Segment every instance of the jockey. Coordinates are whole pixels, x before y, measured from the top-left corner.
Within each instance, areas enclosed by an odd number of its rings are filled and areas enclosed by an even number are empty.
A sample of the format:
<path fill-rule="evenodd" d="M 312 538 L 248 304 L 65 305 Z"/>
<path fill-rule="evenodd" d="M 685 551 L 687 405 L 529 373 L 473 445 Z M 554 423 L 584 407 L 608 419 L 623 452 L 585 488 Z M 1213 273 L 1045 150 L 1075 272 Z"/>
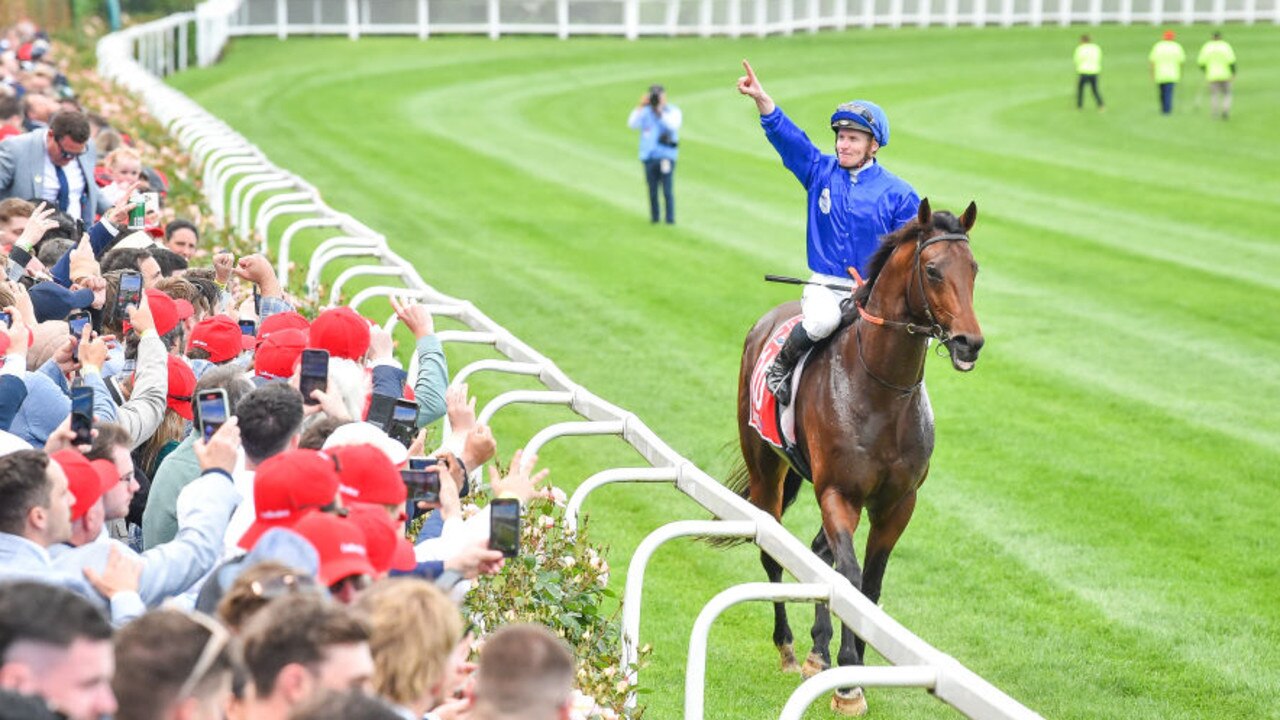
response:
<path fill-rule="evenodd" d="M 839 105 L 831 116 L 830 125 L 835 135 L 835 156 L 823 154 L 779 108 L 761 86 L 747 60 L 742 61 L 747 75 L 738 79 L 738 92 L 755 100 L 763 129 L 785 165 L 805 187 L 808 198 L 807 241 L 808 266 L 813 273 L 800 301 L 804 318 L 793 330 L 767 372 L 767 385 L 782 404 L 790 404 L 790 376 L 798 360 L 813 344 L 835 332 L 841 321 L 840 301 L 849 295 L 823 285 L 854 286 L 846 270 L 852 267 L 863 275 L 881 237 L 895 231 L 916 216 L 920 200 L 911 186 L 879 165 L 874 155 L 889 142 L 889 127 L 886 115 L 878 105 L 861 99 Z"/>

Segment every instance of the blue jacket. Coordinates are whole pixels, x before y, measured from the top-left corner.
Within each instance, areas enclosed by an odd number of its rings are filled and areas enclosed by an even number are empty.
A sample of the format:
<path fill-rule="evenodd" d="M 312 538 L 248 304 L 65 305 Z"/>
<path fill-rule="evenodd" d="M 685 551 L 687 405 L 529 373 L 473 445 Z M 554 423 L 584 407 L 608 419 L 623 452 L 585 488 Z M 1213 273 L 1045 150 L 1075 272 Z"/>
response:
<path fill-rule="evenodd" d="M 99 260 L 116 239 L 118 230 L 106 222 L 102 221 L 94 224 L 89 228 L 88 233 L 95 258 Z M 74 245 L 64 253 L 49 271 L 51 277 L 60 284 L 66 287 L 71 287 L 72 280 L 69 276 L 70 268 L 70 255 L 76 246 Z"/>
<path fill-rule="evenodd" d="M 0 582 L 11 580 L 32 580 L 64 588 L 85 597 L 101 609 L 110 613 L 112 624 L 121 626 L 144 613 L 146 609 L 138 593 L 130 591 L 120 592 L 109 600 L 96 591 L 81 572 L 74 573 L 55 568 L 46 549 L 23 537 L 0 532 Z"/>
<path fill-rule="evenodd" d="M 665 159 L 675 161 L 678 155 L 678 147 L 660 144 L 658 139 L 665 133 L 669 134 L 672 143 L 678 142 L 680 127 L 682 123 L 682 114 L 678 107 L 671 105 L 666 105 L 661 115 L 648 106 L 634 109 L 628 121 L 629 127 L 640 131 L 639 146 L 639 157 L 641 161 Z"/>
<path fill-rule="evenodd" d="M 807 190 L 808 215 L 806 231 L 809 268 L 815 272 L 844 278 L 848 276 L 846 268 L 852 266 L 865 276 L 868 261 L 878 246 L 881 237 L 900 228 L 916 216 L 920 199 L 910 185 L 875 162 L 854 175 L 839 166 L 835 156 L 822 153 L 802 131 L 778 107 L 773 112 L 759 118 L 766 135 L 787 167 Z"/>

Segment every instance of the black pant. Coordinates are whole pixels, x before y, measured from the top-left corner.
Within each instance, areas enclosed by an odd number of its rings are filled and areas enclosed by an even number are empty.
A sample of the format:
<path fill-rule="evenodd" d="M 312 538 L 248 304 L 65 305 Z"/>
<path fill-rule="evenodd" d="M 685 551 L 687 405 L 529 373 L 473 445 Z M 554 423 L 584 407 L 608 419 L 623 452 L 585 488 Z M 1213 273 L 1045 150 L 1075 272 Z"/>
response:
<path fill-rule="evenodd" d="M 1173 105 L 1174 95 L 1174 91 L 1176 83 L 1170 82 L 1166 82 L 1158 85 L 1162 114 L 1171 114 Z"/>
<path fill-rule="evenodd" d="M 658 190 L 661 184 L 666 210 L 666 223 L 674 224 L 673 180 L 675 165 L 675 160 L 669 161 L 669 167 L 667 173 L 662 171 L 663 161 L 652 159 L 644 161 L 645 174 L 649 195 L 651 222 L 658 222 L 660 215 L 659 211 Z"/>
<path fill-rule="evenodd" d="M 1094 74 L 1081 74 L 1078 76 L 1077 97 L 1077 108 L 1083 108 L 1084 90 L 1086 85 L 1090 87 L 1097 106 L 1101 108 L 1104 104 L 1098 88 L 1098 75 Z"/>

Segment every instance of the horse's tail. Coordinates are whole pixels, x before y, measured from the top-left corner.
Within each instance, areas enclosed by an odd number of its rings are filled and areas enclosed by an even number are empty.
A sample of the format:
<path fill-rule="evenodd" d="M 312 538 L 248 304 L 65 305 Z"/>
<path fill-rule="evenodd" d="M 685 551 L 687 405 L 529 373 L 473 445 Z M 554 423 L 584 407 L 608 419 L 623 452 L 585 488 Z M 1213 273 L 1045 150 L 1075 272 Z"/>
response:
<path fill-rule="evenodd" d="M 749 498 L 750 490 L 750 477 L 745 460 L 739 459 L 733 466 L 724 483 L 726 487 L 745 499 Z M 793 469 L 789 468 L 783 482 L 783 493 L 782 514 L 795 501 L 804 481 L 802 476 Z M 714 548 L 721 549 L 733 547 L 749 542 L 751 538 L 735 537 L 705 538 L 705 541 Z"/>

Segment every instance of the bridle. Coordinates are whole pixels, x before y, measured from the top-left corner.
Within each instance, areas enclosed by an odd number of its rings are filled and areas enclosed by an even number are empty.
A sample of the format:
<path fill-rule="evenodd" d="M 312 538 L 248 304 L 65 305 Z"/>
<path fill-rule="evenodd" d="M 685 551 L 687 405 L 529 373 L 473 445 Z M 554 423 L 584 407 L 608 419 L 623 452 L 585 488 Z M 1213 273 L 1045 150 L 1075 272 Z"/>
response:
<path fill-rule="evenodd" d="M 924 287 L 924 271 L 921 264 L 922 251 L 931 245 L 941 242 L 970 242 L 967 233 L 943 233 L 917 241 L 913 260 L 916 282 L 922 301 L 927 324 L 923 325 L 909 322 L 891 320 L 871 315 L 861 303 L 856 305 L 860 318 L 871 324 L 894 329 L 900 329 L 911 335 L 923 336 L 937 340 L 940 348 L 948 345 L 952 339 L 950 332 L 937 321 Z M 858 347 L 858 356 L 863 368 L 871 378 L 884 386 L 902 393 L 911 393 L 923 383 L 924 366 L 922 358 L 917 381 L 909 386 L 897 385 L 879 377 L 869 367 L 863 354 L 860 325 L 855 324 L 855 331 Z M 912 284 L 907 284 L 907 311 L 911 316 Z"/>

